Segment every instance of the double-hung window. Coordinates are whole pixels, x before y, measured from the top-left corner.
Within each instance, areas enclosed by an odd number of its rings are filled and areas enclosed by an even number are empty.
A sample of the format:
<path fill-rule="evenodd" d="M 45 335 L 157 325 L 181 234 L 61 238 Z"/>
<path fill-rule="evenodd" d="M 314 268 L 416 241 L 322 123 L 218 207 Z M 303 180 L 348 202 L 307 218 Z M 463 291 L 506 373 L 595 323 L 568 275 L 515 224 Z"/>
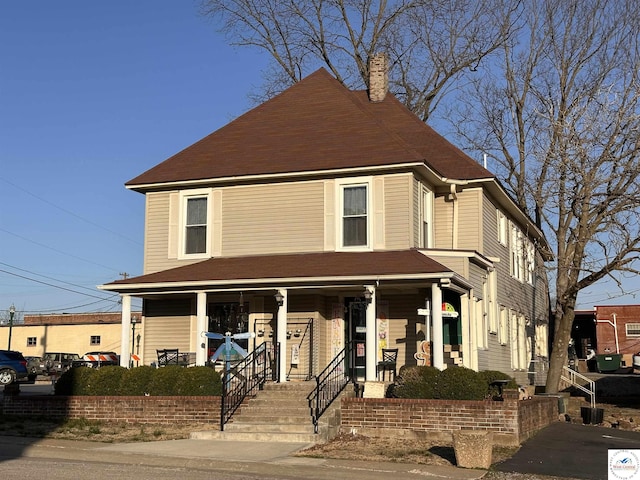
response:
<path fill-rule="evenodd" d="M 210 203 L 208 190 L 195 190 L 197 191 L 184 192 L 182 196 L 182 219 L 181 256 L 186 257 L 199 256 L 204 257 L 209 251 L 208 247 L 210 234 L 209 223 L 209 217 Z"/>
<path fill-rule="evenodd" d="M 370 220 L 370 186 L 368 182 L 348 183 L 340 184 L 340 203 L 341 207 L 340 224 L 340 247 L 344 249 L 353 249 L 368 248 L 370 244 L 371 229 Z"/>
<path fill-rule="evenodd" d="M 432 198 L 432 192 L 427 188 L 424 185 L 421 190 L 420 215 L 420 248 L 429 248 L 432 244 L 432 207 L 433 203 Z"/>

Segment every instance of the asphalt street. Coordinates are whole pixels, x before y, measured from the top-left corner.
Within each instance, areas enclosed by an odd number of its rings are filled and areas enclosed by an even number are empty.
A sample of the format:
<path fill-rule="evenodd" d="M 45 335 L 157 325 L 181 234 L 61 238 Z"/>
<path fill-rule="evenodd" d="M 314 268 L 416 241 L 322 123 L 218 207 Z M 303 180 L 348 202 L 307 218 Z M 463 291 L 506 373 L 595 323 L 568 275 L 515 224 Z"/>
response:
<path fill-rule="evenodd" d="M 572 424 L 565 422 L 558 422 L 550 425 L 524 443 L 520 450 L 510 459 L 497 466 L 497 470 L 507 472 L 513 472 L 574 478 L 590 480 L 602 480 L 608 478 L 608 449 L 640 449 L 640 432 L 626 431 L 589 425 Z"/>

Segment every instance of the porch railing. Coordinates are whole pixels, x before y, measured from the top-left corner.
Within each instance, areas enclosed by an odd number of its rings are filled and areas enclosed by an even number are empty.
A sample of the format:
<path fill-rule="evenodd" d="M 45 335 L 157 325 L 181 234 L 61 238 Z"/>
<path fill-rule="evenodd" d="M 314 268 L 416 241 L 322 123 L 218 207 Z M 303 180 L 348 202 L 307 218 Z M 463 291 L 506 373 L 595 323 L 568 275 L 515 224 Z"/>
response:
<path fill-rule="evenodd" d="M 352 343 L 348 343 L 345 347 L 327 366 L 316 378 L 316 385 L 314 389 L 307 397 L 314 427 L 314 433 L 318 434 L 318 429 L 319 419 L 332 403 L 340 394 L 348 383 L 355 378 L 348 370 L 347 359 L 352 366 Z"/>
<path fill-rule="evenodd" d="M 257 390 L 261 389 L 267 380 L 274 380 L 274 376 L 277 369 L 273 363 L 277 361 L 278 355 L 273 343 L 265 342 L 256 347 L 249 355 L 242 360 L 233 364 L 229 371 L 223 372 L 222 381 L 221 431 L 247 396 L 254 394 Z"/>

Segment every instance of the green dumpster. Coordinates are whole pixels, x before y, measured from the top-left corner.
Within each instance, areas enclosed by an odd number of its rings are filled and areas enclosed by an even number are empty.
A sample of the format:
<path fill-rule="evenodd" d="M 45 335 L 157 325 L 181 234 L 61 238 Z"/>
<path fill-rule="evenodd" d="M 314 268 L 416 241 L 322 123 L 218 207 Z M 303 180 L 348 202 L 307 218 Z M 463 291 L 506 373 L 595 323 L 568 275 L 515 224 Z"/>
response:
<path fill-rule="evenodd" d="M 622 356 L 621 354 L 604 354 L 602 355 L 596 355 L 597 367 L 599 372 L 610 372 L 618 370 L 620 368 Z"/>

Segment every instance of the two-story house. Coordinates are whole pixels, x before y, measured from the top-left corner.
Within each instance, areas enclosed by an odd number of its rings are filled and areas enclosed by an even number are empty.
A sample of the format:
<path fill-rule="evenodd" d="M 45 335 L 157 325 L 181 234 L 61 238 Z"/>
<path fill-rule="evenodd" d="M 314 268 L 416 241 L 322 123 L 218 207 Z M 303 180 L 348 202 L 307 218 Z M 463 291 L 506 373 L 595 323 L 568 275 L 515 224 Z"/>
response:
<path fill-rule="evenodd" d="M 549 248 L 542 233 L 506 194 L 496 177 L 425 124 L 389 93 L 384 55 L 374 57 L 369 91 L 351 91 L 322 69 L 127 183 L 126 187 L 146 196 L 144 275 L 103 285 L 102 289 L 120 293 L 122 300 L 122 365 L 128 365 L 131 297 L 143 298 L 144 331 L 143 360 L 148 365 L 156 359 L 156 349 L 173 348 L 195 353 L 196 364 L 204 365 L 215 347 L 201 332 L 253 332 L 256 336 L 242 344 L 249 350 L 266 340 L 280 345 L 278 381 L 315 376 L 347 343 L 355 348 L 358 376 L 375 381 L 382 348 L 398 348 L 397 365 L 431 364 L 441 369 L 457 364 L 477 370 L 495 369 L 516 376 L 519 382 L 529 384 L 534 372 L 544 375 L 547 356 L 549 290 L 543 268 Z"/>

